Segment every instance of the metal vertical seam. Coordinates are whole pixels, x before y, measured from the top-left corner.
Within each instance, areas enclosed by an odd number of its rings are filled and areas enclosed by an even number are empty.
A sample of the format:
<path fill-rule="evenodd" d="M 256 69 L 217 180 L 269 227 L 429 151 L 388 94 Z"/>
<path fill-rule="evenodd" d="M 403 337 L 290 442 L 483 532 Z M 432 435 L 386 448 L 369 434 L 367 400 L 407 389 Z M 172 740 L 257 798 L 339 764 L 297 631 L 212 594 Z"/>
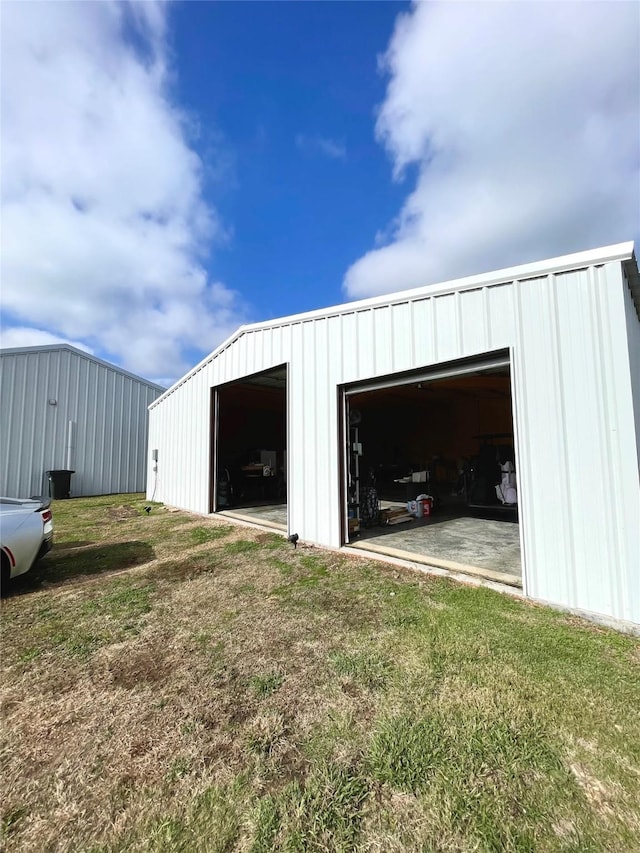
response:
<path fill-rule="evenodd" d="M 612 500 L 616 505 L 615 513 L 609 511 L 610 527 L 615 533 L 611 538 L 611 545 L 617 556 L 611 569 L 614 574 L 615 590 L 611 590 L 615 595 L 619 612 L 624 612 L 625 605 L 620 576 L 621 557 L 619 528 L 616 519 L 624 519 L 624 508 L 621 504 L 621 493 L 619 472 L 623 463 L 620 453 L 619 441 L 612 441 L 612 435 L 618 431 L 612 422 L 612 416 L 619 411 L 615 382 L 607 383 L 604 378 L 607 374 L 604 363 L 606 355 L 610 365 L 615 364 L 610 331 L 610 322 L 604 322 L 605 313 L 608 319 L 611 296 L 608 286 L 603 286 L 602 280 L 605 270 L 601 267 L 588 269 L 588 275 L 594 291 L 594 307 L 598 321 L 595 325 L 598 337 L 597 360 L 602 393 L 599 395 L 600 409 L 603 425 L 603 439 L 606 449 L 608 460 L 615 459 L 614 463 L 609 465 L 609 472 L 614 484 Z"/>
<path fill-rule="evenodd" d="M 556 287 L 557 283 L 556 277 L 552 275 L 546 276 L 547 287 L 550 291 L 552 347 L 557 368 L 557 375 L 554 379 L 553 387 L 560 418 L 560 426 L 562 437 L 562 455 L 563 469 L 562 473 L 564 484 L 563 492 L 566 497 L 567 510 L 566 515 L 568 523 L 564 528 L 568 533 L 565 540 L 566 546 L 569 553 L 569 566 L 567 566 L 567 598 L 575 607 L 577 596 L 577 572 L 575 546 L 573 533 L 575 529 L 575 515 L 574 502 L 571 492 L 570 469 L 568 451 L 570 437 L 568 432 L 566 410 L 564 372 L 562 360 L 558 304 Z"/>
<path fill-rule="evenodd" d="M 518 492 L 519 531 L 521 558 L 523 592 L 525 596 L 531 595 L 532 581 L 528 559 L 528 548 L 529 526 L 532 521 L 531 515 L 534 511 L 534 502 L 529 500 L 530 479 L 528 470 L 531 457 L 530 437 L 527 428 L 527 413 L 526 394 L 522 393 L 524 380 L 524 371 L 521 354 L 523 334 L 522 296 L 520 282 L 515 281 L 514 286 L 514 307 L 516 330 L 516 344 L 510 347 L 511 388 L 515 444 L 518 457 L 516 461 Z M 488 303 L 488 293 L 485 288 L 485 298 Z M 525 429 L 520 428 L 521 423 Z"/>

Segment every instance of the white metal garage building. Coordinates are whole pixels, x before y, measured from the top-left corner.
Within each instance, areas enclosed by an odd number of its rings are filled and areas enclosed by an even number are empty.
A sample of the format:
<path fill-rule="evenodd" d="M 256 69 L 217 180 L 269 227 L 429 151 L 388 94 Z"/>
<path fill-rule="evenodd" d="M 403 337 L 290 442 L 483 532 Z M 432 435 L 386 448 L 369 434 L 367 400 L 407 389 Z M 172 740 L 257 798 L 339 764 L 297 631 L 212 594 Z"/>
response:
<path fill-rule="evenodd" d="M 33 347 L 7 348 L 0 350 L 0 495 L 26 497 L 47 492 L 49 486 L 45 472 L 49 470 L 66 469 L 75 471 L 71 480 L 72 496 L 82 496 L 143 491 L 146 481 L 148 406 L 164 389 L 66 343 Z"/>
<path fill-rule="evenodd" d="M 233 512 L 235 499 L 245 517 L 260 519 L 260 507 L 280 504 L 282 522 L 303 541 L 334 547 L 352 544 L 392 555 L 410 553 L 415 540 L 416 562 L 464 570 L 471 560 L 456 553 L 468 546 L 460 532 L 446 539 L 447 524 L 476 524 L 479 539 L 493 524 L 515 542 L 519 584 L 527 597 L 640 625 L 640 280 L 631 242 L 470 278 L 243 327 L 150 406 L 149 451 L 148 498 L 199 513 Z M 403 548 L 386 547 L 388 528 L 353 534 L 354 477 L 363 476 L 365 461 L 391 495 L 389 506 L 399 506 L 406 497 L 397 490 L 434 491 L 433 472 L 442 488 L 443 514 L 401 525 Z M 499 514 L 515 507 L 489 506 L 495 485 L 478 477 L 482 452 L 496 463 L 511 455 L 517 478 L 517 517 Z M 492 549 L 499 565 L 502 535 L 493 533 L 486 553 L 468 571 L 499 580 L 490 564 Z M 242 471 L 243 485 L 232 498 L 235 469 Z"/>

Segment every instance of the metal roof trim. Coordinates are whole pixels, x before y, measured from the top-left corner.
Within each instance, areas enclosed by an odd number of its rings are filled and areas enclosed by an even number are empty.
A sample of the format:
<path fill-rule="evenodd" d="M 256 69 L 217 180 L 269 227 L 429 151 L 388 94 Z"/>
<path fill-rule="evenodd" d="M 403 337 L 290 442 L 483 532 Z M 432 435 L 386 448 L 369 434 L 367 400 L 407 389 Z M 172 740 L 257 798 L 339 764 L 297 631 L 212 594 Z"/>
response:
<path fill-rule="evenodd" d="M 631 258 L 623 262 L 624 270 L 626 274 L 627 281 L 636 310 L 637 317 L 640 321 L 640 274 L 635 254 L 633 253 Z"/>
<path fill-rule="evenodd" d="M 55 344 L 19 347 L 0 348 L 0 356 L 59 351 L 68 351 L 123 375 L 160 392 L 166 392 L 166 388 L 149 381 L 118 366 L 112 363 L 102 359 L 86 351 L 65 343 Z"/>
<path fill-rule="evenodd" d="M 475 275 L 354 301 L 292 315 L 240 326 L 235 332 L 152 403 L 148 409 L 152 409 L 202 369 L 233 343 L 247 333 L 363 311 L 383 307 L 388 307 L 405 302 L 487 287 L 567 272 L 614 262 L 629 262 L 635 258 L 633 240 L 603 247 Z"/>

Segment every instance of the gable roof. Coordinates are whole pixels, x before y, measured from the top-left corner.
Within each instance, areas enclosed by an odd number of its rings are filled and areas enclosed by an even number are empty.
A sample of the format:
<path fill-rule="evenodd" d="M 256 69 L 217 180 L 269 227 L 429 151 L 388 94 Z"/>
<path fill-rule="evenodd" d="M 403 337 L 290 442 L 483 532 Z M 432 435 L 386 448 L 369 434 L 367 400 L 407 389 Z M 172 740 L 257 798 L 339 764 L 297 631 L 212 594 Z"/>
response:
<path fill-rule="evenodd" d="M 0 356 L 5 355 L 19 355 L 36 354 L 42 352 L 67 351 L 75 355 L 109 369 L 147 386 L 161 393 L 168 389 L 151 382 L 120 367 L 97 357 L 86 351 L 65 343 L 58 344 L 7 348 L 0 348 Z"/>
<path fill-rule="evenodd" d="M 600 248 L 468 277 L 340 304 L 330 307 L 240 326 L 233 334 L 177 381 L 148 407 L 153 408 L 176 389 L 187 381 L 246 333 L 322 318 L 353 313 L 371 308 L 388 306 L 425 297 L 430 297 L 516 281 L 535 278 L 554 273 L 570 272 L 592 266 L 615 262 L 620 262 L 624 264 L 632 296 L 640 320 L 640 277 L 634 251 L 633 240 Z"/>

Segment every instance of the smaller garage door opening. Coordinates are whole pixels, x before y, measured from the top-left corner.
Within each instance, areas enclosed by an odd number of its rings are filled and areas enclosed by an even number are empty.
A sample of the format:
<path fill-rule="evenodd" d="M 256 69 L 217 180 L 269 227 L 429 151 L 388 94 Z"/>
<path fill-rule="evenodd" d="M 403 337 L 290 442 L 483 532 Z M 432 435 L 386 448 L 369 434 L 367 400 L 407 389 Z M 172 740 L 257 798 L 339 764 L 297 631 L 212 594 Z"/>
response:
<path fill-rule="evenodd" d="M 215 499 L 214 511 L 227 513 L 279 529 L 286 529 L 287 523 L 287 367 L 281 367 L 248 377 L 215 389 L 214 433 Z"/>
<path fill-rule="evenodd" d="M 421 378 L 386 384 L 376 389 L 347 391 L 348 441 L 346 451 L 346 503 L 345 538 L 352 546 L 521 586 L 521 567 L 517 480 L 510 370 L 507 358 L 504 364 L 468 369 L 437 379 Z"/>

